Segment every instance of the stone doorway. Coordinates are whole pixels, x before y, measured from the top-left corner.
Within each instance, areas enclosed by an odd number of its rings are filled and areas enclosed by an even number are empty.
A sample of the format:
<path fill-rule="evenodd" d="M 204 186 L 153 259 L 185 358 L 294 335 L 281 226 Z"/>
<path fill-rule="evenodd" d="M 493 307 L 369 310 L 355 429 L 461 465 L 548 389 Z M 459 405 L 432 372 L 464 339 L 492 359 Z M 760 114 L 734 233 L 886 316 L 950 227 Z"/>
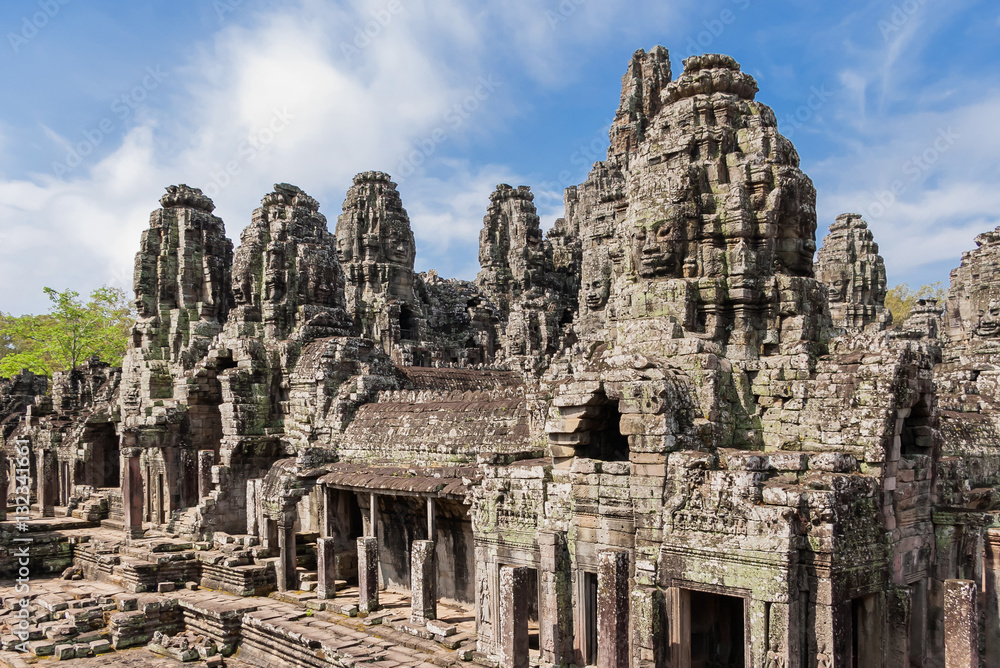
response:
<path fill-rule="evenodd" d="M 527 604 L 528 644 L 530 653 L 537 656 L 540 651 L 540 613 L 539 589 L 538 585 L 539 581 L 538 570 L 534 568 L 526 568 L 527 576 L 525 585 Z"/>
<path fill-rule="evenodd" d="M 113 424 L 109 422 L 95 426 L 87 437 L 91 445 L 90 472 L 88 483 L 97 488 L 117 488 L 120 484 L 120 473 L 121 465 L 120 460 L 119 439 Z"/>
<path fill-rule="evenodd" d="M 598 649 L 598 622 L 597 618 L 598 602 L 598 580 L 597 573 L 584 572 L 582 582 L 582 623 L 584 635 L 580 644 L 584 662 L 587 665 L 596 665 Z"/>
<path fill-rule="evenodd" d="M 851 621 L 852 639 L 851 643 L 852 657 L 850 664 L 853 668 L 863 668 L 882 664 L 881 647 L 881 633 L 882 621 L 878 595 L 873 594 L 851 599 Z"/>
<path fill-rule="evenodd" d="M 743 598 L 701 591 L 690 591 L 688 608 L 690 612 L 690 668 L 742 668 L 746 665 L 745 654 L 746 637 L 745 626 L 745 602 Z"/>

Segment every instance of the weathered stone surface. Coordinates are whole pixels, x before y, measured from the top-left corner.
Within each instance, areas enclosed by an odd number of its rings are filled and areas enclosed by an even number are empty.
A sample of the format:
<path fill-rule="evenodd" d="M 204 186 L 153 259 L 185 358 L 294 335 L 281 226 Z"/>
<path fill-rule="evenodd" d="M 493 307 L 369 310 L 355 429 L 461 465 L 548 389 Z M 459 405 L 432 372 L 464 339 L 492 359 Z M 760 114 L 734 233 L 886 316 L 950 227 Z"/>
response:
<path fill-rule="evenodd" d="M 944 620 L 945 664 L 950 668 L 975 668 L 980 665 L 979 646 L 979 631 L 980 623 L 976 584 L 968 580 L 949 580 L 944 583 Z"/>
<path fill-rule="evenodd" d="M 891 315 L 885 310 L 885 298 L 887 289 L 884 262 L 866 222 L 857 214 L 848 213 L 837 217 L 817 254 L 816 265 L 816 277 L 827 286 L 832 320 L 835 327 L 847 331 L 857 331 L 878 322 L 882 327 L 891 322 Z"/>
<path fill-rule="evenodd" d="M 378 552 L 378 539 L 371 537 L 357 538 L 359 590 L 359 603 L 358 607 L 361 612 L 370 613 L 379 609 L 379 584 L 378 571 L 379 567 Z"/>
<path fill-rule="evenodd" d="M 482 268 L 476 280 L 477 285 L 500 311 L 499 335 L 501 355 L 509 358 L 518 366 L 531 373 L 539 371 L 543 362 L 562 348 L 562 325 L 570 319 L 575 311 L 579 280 L 577 271 L 579 250 L 574 234 L 568 234 L 566 219 L 555 227 L 550 237 L 558 240 L 560 251 L 558 268 L 555 260 L 552 241 L 543 237 L 530 188 L 523 186 L 516 188 L 501 183 L 490 197 L 490 204 L 480 236 L 480 263 Z"/>
<path fill-rule="evenodd" d="M 275 340 L 287 339 L 298 328 L 297 335 L 304 339 L 347 334 L 349 323 L 345 309 L 343 272 L 337 259 L 335 239 L 328 231 L 325 217 L 319 213 L 319 203 L 297 187 L 287 184 L 276 184 L 274 191 L 263 198 L 261 207 L 254 211 L 251 224 L 241 233 L 241 242 L 233 261 L 233 292 L 235 303 L 233 323 L 240 337 L 252 333 L 254 323 L 261 323 L 263 338 Z"/>
<path fill-rule="evenodd" d="M 500 567 L 499 577 L 500 613 L 499 623 L 502 642 L 499 657 L 499 665 L 503 668 L 526 668 L 529 664 L 528 613 L 528 591 L 527 586 L 528 568 Z"/>

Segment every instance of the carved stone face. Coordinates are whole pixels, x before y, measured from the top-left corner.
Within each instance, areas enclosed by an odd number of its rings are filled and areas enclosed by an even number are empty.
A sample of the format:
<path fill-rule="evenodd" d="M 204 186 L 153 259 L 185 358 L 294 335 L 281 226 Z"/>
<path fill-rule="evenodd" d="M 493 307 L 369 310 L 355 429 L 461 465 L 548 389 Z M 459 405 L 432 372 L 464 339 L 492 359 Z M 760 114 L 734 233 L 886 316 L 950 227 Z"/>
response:
<path fill-rule="evenodd" d="M 643 278 L 680 277 L 681 269 L 683 231 L 678 221 L 668 219 L 664 219 L 648 225 L 639 225 L 634 228 L 632 243 L 633 249 L 633 258 L 637 273 Z"/>
<path fill-rule="evenodd" d="M 391 263 L 400 264 L 410 266 L 413 262 L 411 240 L 404 229 L 397 227 L 390 227 L 386 233 L 383 242 L 383 249 L 386 259 Z"/>
<path fill-rule="evenodd" d="M 790 273 L 794 275 L 807 275 L 813 265 L 813 259 L 816 248 L 815 240 L 809 238 L 785 239 L 778 249 L 779 262 Z"/>
<path fill-rule="evenodd" d="M 585 263 L 583 275 L 584 279 L 583 292 L 584 300 L 587 307 L 592 312 L 602 310 L 608 302 L 610 291 L 610 266 L 603 266 L 599 261 L 592 261 Z"/>
<path fill-rule="evenodd" d="M 1000 301 L 996 300 L 991 300 L 987 310 L 981 314 L 976 330 L 976 334 L 983 337 L 993 337 L 1000 336 Z"/>
<path fill-rule="evenodd" d="M 338 260 L 342 264 L 351 261 L 353 258 L 353 251 L 351 243 L 349 240 L 343 237 L 338 237 L 336 241 L 336 252 Z"/>
<path fill-rule="evenodd" d="M 849 283 L 848 277 L 844 273 L 839 273 L 834 276 L 829 288 L 829 301 L 832 303 L 840 303 L 846 301 L 847 297 L 847 290 Z"/>

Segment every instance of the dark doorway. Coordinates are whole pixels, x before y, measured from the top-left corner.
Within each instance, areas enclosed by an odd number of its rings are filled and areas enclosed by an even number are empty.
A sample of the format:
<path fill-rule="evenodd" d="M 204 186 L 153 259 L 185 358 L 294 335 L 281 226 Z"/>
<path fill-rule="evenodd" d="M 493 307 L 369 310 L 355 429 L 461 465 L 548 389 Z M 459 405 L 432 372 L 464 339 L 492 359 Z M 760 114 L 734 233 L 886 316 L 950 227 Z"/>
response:
<path fill-rule="evenodd" d="M 629 461 L 629 444 L 628 437 L 622 434 L 620 426 L 622 416 L 619 410 L 619 402 L 614 401 L 600 405 L 598 415 L 592 419 L 596 425 L 591 432 L 591 441 L 582 453 L 583 457 L 605 461 Z"/>
<path fill-rule="evenodd" d="M 411 309 L 406 304 L 400 307 L 400 336 L 402 340 L 411 340 L 415 338 L 414 325 L 414 321 Z"/>
<path fill-rule="evenodd" d="M 584 572 L 583 577 L 583 592 L 584 596 L 583 609 L 584 642 L 583 640 L 584 660 L 587 665 L 595 665 L 597 661 L 598 644 L 597 607 L 598 578 L 596 573 Z"/>
<path fill-rule="evenodd" d="M 932 412 L 932 399 L 930 395 L 922 395 L 919 400 L 910 410 L 909 414 L 903 420 L 900 436 L 901 456 L 906 457 L 930 454 L 933 445 Z"/>
<path fill-rule="evenodd" d="M 537 569 L 530 569 L 528 575 L 526 589 L 528 616 L 528 628 L 529 650 L 540 650 L 539 622 L 540 618 L 539 611 L 539 581 Z"/>
<path fill-rule="evenodd" d="M 745 604 L 742 598 L 696 591 L 690 591 L 691 668 L 745 668 Z"/>
<path fill-rule="evenodd" d="M 91 472 L 90 478 L 87 482 L 97 488 L 117 488 L 120 484 L 120 460 L 119 439 L 111 422 L 92 426 L 92 430 L 85 438 L 91 442 L 91 458 L 90 462 Z"/>
<path fill-rule="evenodd" d="M 876 595 L 868 595 L 851 600 L 852 626 L 852 657 L 851 664 L 853 668 L 863 668 L 882 664 L 880 649 L 881 643 L 881 616 Z"/>

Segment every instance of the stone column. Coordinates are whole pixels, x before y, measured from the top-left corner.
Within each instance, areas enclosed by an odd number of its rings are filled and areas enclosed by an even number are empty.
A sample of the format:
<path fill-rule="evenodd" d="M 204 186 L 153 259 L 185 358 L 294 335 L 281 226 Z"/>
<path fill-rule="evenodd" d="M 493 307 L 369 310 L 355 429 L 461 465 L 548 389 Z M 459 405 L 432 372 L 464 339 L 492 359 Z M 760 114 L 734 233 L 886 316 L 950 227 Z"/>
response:
<path fill-rule="evenodd" d="M 318 578 L 317 595 L 319 599 L 333 599 L 336 594 L 336 564 L 335 539 L 330 537 L 317 539 L 317 562 Z"/>
<path fill-rule="evenodd" d="M 279 556 L 277 564 L 277 585 L 279 591 L 293 590 L 297 587 L 296 576 L 296 541 L 292 522 L 279 522 L 278 527 L 278 540 Z"/>
<path fill-rule="evenodd" d="M 9 464 L 5 454 L 0 450 L 0 521 L 5 521 L 7 518 L 7 509 L 9 485 L 8 472 L 9 474 Z"/>
<path fill-rule="evenodd" d="M 528 615 L 528 586 L 529 568 L 502 566 L 499 573 L 499 627 L 500 651 L 499 668 L 529 668 Z"/>
<path fill-rule="evenodd" d="M 251 479 L 247 481 L 246 490 L 246 508 L 247 534 L 260 537 L 262 544 L 264 541 L 264 532 L 260 525 L 259 518 L 260 510 L 258 506 L 257 483 L 257 479 Z"/>
<path fill-rule="evenodd" d="M 209 496 L 212 488 L 212 467 L 215 462 L 215 453 L 211 450 L 201 450 L 197 452 L 198 480 L 198 493 L 199 499 Z"/>
<path fill-rule="evenodd" d="M 543 662 L 556 665 L 567 665 L 573 662 L 573 627 L 571 566 L 563 534 L 552 532 L 540 532 L 538 539 L 540 554 L 540 567 L 538 572 L 540 593 L 540 648 Z"/>
<path fill-rule="evenodd" d="M 968 580 L 946 580 L 944 586 L 945 665 L 949 668 L 979 668 L 979 640 L 978 636 L 979 624 L 977 589 L 975 582 Z"/>
<path fill-rule="evenodd" d="M 377 499 L 376 494 L 372 492 L 369 496 L 369 501 L 370 505 L 369 510 L 369 520 L 371 535 L 373 537 L 377 537 L 378 533 L 377 529 L 378 513 Z"/>
<path fill-rule="evenodd" d="M 143 534 L 142 522 L 143 506 L 143 484 L 140 457 L 141 450 L 137 448 L 122 448 L 121 452 L 122 470 L 121 481 L 124 521 L 123 521 L 126 538 L 131 539 L 141 538 Z"/>
<path fill-rule="evenodd" d="M 625 550 L 602 550 L 598 555 L 598 658 L 598 668 L 629 668 L 629 552 Z"/>
<path fill-rule="evenodd" d="M 330 488 L 322 487 L 323 513 L 320 523 L 322 537 L 326 538 L 335 537 L 337 533 L 336 515 L 337 511 L 336 502 L 339 492 Z"/>
<path fill-rule="evenodd" d="M 649 665 L 653 668 L 664 668 L 667 664 L 666 650 L 668 646 L 666 635 L 666 611 L 663 593 L 655 586 L 636 587 L 631 593 L 631 606 L 630 615 L 634 617 L 632 633 L 632 645 L 637 654 L 635 664 Z"/>
<path fill-rule="evenodd" d="M 411 623 L 425 625 L 427 621 L 436 619 L 436 583 L 437 579 L 435 551 L 436 545 L 435 541 L 413 541 L 412 545 L 411 568 Z"/>
<path fill-rule="evenodd" d="M 379 570 L 378 539 L 373 537 L 357 538 L 358 556 L 359 600 L 359 611 L 367 613 L 373 612 L 379 609 L 379 581 L 378 574 Z"/>
<path fill-rule="evenodd" d="M 44 449 L 40 449 L 37 454 L 37 464 L 36 468 L 38 491 L 38 503 L 41 510 L 42 517 L 54 517 L 58 493 L 58 479 L 54 452 Z"/>
<path fill-rule="evenodd" d="M 427 497 L 427 519 L 428 541 L 436 541 L 436 518 L 435 499 L 432 497 Z"/>
<path fill-rule="evenodd" d="M 984 581 L 985 629 L 1000 629 L 1000 529 L 992 528 L 985 532 Z M 1000 633 L 986 633 L 984 656 L 986 665 L 1000 665 Z"/>
<path fill-rule="evenodd" d="M 670 667 L 690 668 L 691 662 L 690 631 L 690 591 L 676 587 L 670 587 L 666 593 L 668 616 L 668 636 L 670 651 Z"/>

